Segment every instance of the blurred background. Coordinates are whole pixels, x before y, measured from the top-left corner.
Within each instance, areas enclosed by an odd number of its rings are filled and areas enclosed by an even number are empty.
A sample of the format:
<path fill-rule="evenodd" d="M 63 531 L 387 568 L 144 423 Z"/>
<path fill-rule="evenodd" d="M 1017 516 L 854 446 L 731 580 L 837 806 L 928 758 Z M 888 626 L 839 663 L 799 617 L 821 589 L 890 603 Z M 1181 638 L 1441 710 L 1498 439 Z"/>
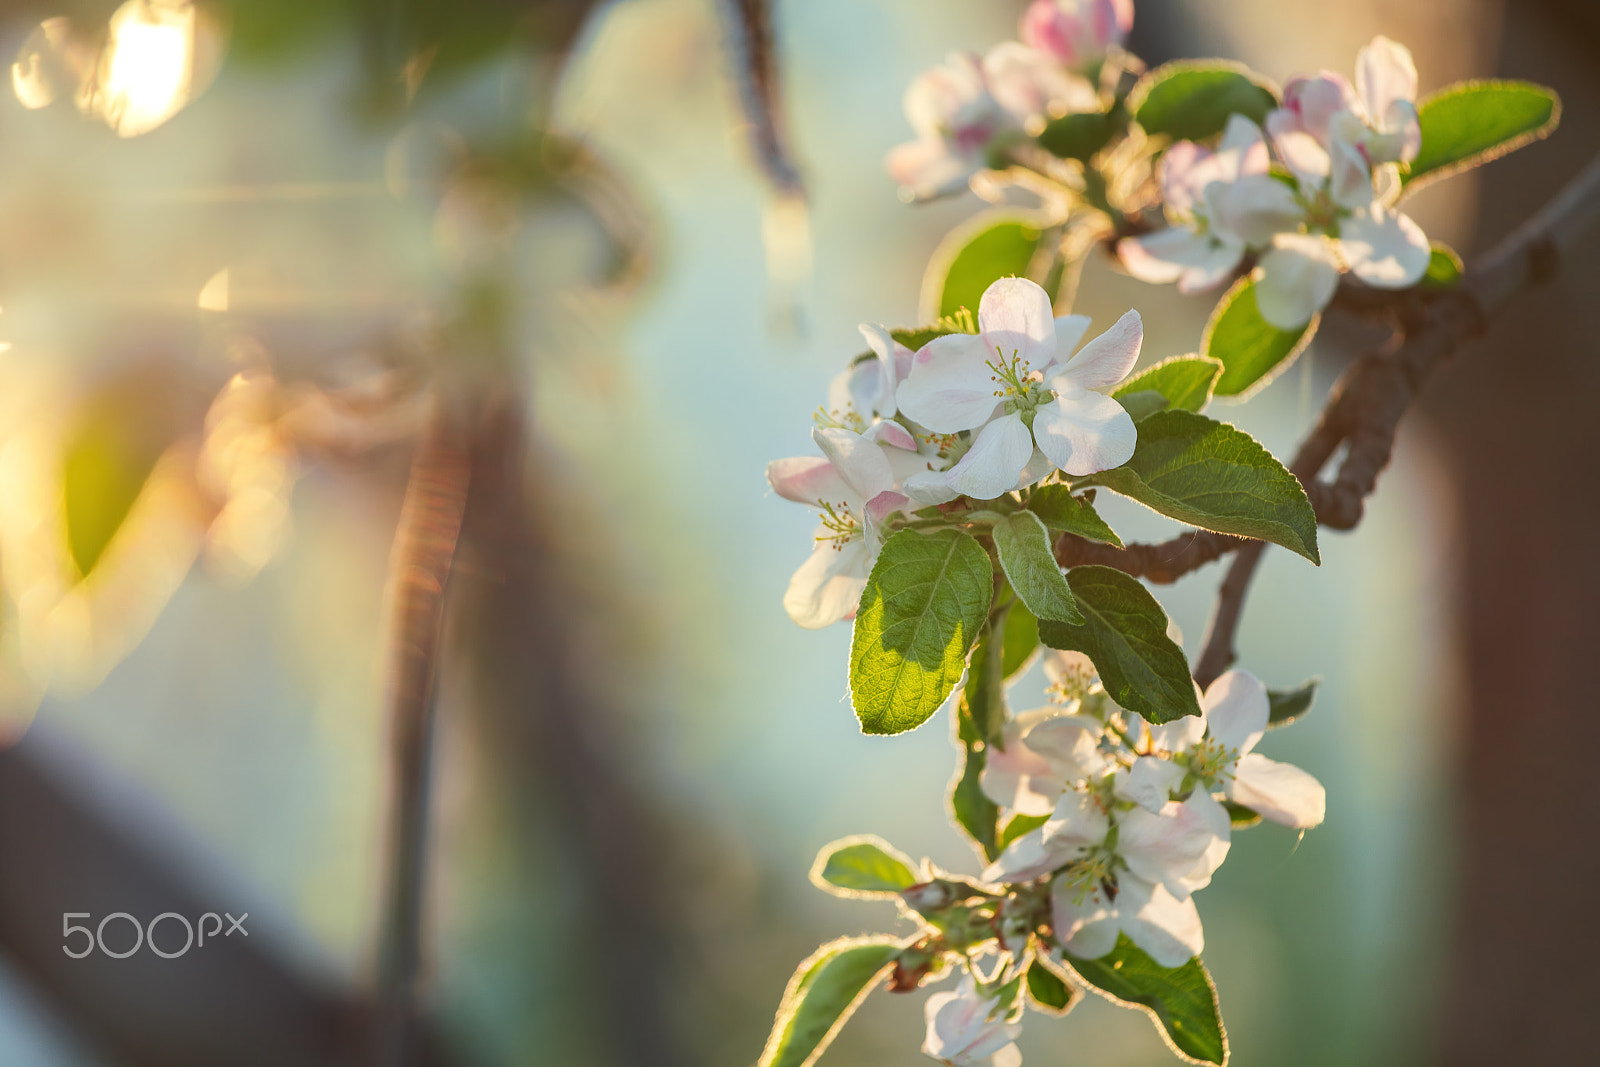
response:
<path fill-rule="evenodd" d="M 774 5 L 781 130 L 806 189 L 801 212 L 741 111 L 738 3 L 703 0 L 334 0 L 202 5 L 32 0 L 0 7 L 0 42 L 18 62 L 0 108 L 0 723 L 12 746 L 0 753 L 0 1065 L 360 1063 L 378 950 L 389 781 L 385 703 L 394 607 L 389 565 L 411 460 L 434 394 L 469 395 L 473 469 L 441 660 L 425 941 L 427 1058 L 445 1064 L 743 1065 L 754 1062 L 791 969 L 822 940 L 895 927 L 891 906 L 827 898 L 805 876 L 821 844 L 866 831 L 959 872 L 979 867 L 940 802 L 956 762 L 946 715 L 893 740 L 859 735 L 844 692 L 848 626 L 808 634 L 785 617 L 780 596 L 809 547 L 811 517 L 765 491 L 766 461 L 809 452 L 809 417 L 867 321 L 911 324 L 927 256 L 977 200 L 901 205 L 881 158 L 910 134 L 899 105 L 908 80 L 956 47 L 982 48 L 1014 34 L 1019 3 L 812 0 Z M 1245 831 L 1200 907 L 1236 1065 L 1569 1062 L 1582 1058 L 1600 929 L 1590 916 L 1600 802 L 1586 784 L 1600 729 L 1588 668 L 1600 569 L 1590 548 L 1597 504 L 1566 499 L 1597 476 L 1596 343 L 1585 313 L 1600 292 L 1593 254 L 1516 306 L 1433 385 L 1356 533 L 1327 537 L 1322 569 L 1270 552 L 1240 631 L 1241 662 L 1275 686 L 1325 679 L 1314 713 L 1266 745 L 1327 784 L 1328 822 L 1302 839 L 1272 826 Z M 1230 55 L 1277 79 L 1325 67 L 1349 74 L 1358 47 L 1385 32 L 1414 50 L 1424 91 L 1470 76 L 1526 76 L 1557 87 L 1567 108 L 1554 139 L 1419 195 L 1413 215 L 1470 260 L 1549 197 L 1599 145 L 1600 19 L 1584 0 L 1282 3 L 1142 0 L 1130 46 L 1146 59 Z M 179 957 L 66 958 L 60 915 L 248 913 L 247 930 Z M 1090 997 L 1065 1021 L 1032 1016 L 1021 1044 L 1028 1062 L 1128 1066 L 1174 1062 L 1147 1019 Z M 1280 455 L 1291 451 L 1339 370 L 1372 336 L 1330 321 L 1306 357 L 1246 407 L 1224 411 Z M 1103 324 L 1135 305 L 1147 322 L 1146 362 L 1195 349 L 1210 303 L 1136 283 L 1094 260 L 1075 307 Z M 923 996 L 872 997 L 823 1063 L 920 1064 Z M 1195 652 L 1220 572 L 1210 567 L 1159 593 Z M 1106 513 L 1124 536 L 1163 537 L 1166 521 L 1131 507 Z"/>

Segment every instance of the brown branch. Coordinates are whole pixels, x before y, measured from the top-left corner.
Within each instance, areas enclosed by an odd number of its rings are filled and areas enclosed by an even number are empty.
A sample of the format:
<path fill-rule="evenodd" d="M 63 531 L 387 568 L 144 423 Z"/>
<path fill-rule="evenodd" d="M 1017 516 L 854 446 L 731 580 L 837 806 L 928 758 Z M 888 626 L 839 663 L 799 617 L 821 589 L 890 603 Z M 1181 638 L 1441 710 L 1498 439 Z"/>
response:
<path fill-rule="evenodd" d="M 774 190 L 784 196 L 803 196 L 803 183 L 790 151 L 785 128 L 770 0 L 723 0 L 719 3 L 725 26 L 725 42 L 747 127 L 746 134 L 757 163 Z"/>

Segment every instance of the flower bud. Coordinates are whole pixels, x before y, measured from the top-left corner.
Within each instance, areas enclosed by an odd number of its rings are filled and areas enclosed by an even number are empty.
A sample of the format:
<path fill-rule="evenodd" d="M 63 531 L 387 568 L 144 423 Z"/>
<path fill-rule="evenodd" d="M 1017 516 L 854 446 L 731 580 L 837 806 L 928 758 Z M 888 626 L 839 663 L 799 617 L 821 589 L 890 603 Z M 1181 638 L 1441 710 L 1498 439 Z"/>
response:
<path fill-rule="evenodd" d="M 1132 0 L 1033 0 L 1021 19 L 1020 38 L 1029 46 L 1052 56 L 1069 68 L 1087 70 L 1104 58 L 1112 48 L 1120 46 L 1131 27 L 1133 17 Z"/>
<path fill-rule="evenodd" d="M 923 914 L 939 911 L 949 907 L 957 898 L 956 886 L 947 880 L 938 879 L 911 886 L 901 893 L 902 898 L 910 909 Z"/>

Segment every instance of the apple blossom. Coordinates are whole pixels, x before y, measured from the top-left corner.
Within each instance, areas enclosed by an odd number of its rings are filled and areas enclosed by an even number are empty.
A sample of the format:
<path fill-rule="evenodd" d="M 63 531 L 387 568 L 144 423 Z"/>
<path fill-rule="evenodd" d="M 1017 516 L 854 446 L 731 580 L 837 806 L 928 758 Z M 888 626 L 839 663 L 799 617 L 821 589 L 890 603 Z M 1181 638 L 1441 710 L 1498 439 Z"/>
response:
<path fill-rule="evenodd" d="M 983 792 L 995 803 L 1024 815 L 1049 814 L 1069 784 L 1102 772 L 1107 761 L 1098 748 L 1104 725 L 1089 716 L 1060 714 L 1059 708 L 1047 707 L 1019 714 L 1003 728 L 1004 748 L 991 750 L 979 782 Z"/>
<path fill-rule="evenodd" d="M 833 379 L 828 390 L 827 407 L 817 415 L 819 424 L 839 427 L 865 433 L 880 421 L 892 419 L 896 412 L 895 393 L 899 383 L 908 373 L 912 358 L 912 351 L 896 340 L 886 328 L 871 324 L 861 324 L 859 330 L 868 343 L 872 353 L 857 360 Z M 909 436 L 894 434 L 890 442 L 910 449 Z"/>
<path fill-rule="evenodd" d="M 996 998 L 983 996 L 969 973 L 956 990 L 945 990 L 931 995 L 925 1003 L 927 1030 L 922 1052 L 951 1067 L 968 1067 L 988 1062 L 993 1067 L 1018 1067 L 1022 1061 L 1021 1053 L 1014 1042 L 1021 1029 L 1020 1020 L 1010 1019 L 1007 1007 Z"/>
<path fill-rule="evenodd" d="M 1019 35 L 1024 43 L 1053 57 L 1066 67 L 1087 70 L 1104 58 L 1111 49 L 1120 46 L 1131 28 L 1133 20 L 1133 0 L 1033 0 L 1022 16 Z"/>
<path fill-rule="evenodd" d="M 1386 37 L 1378 36 L 1357 54 L 1355 86 L 1336 73 L 1324 71 L 1313 77 L 1295 77 L 1284 87 L 1283 106 L 1266 116 L 1267 128 L 1275 139 L 1299 132 L 1307 134 L 1326 150 L 1337 138 L 1355 147 L 1369 166 L 1414 160 L 1421 146 L 1421 127 L 1416 102 L 1418 78 L 1410 50 Z"/>
<path fill-rule="evenodd" d="M 1070 357 L 1089 322 L 1082 315 L 1053 319 L 1049 298 L 1041 287 L 1025 278 L 1002 278 L 990 285 L 980 300 L 977 334 L 954 333 L 935 338 L 918 351 L 897 399 L 901 412 L 938 434 L 971 431 L 971 447 L 946 471 L 918 475 L 909 484 L 924 493 L 990 499 L 1038 480 L 1054 466 L 1077 478 L 1120 465 L 1131 457 L 1137 439 L 1133 421 L 1120 404 L 1097 390 L 1114 386 L 1132 370 L 1142 343 L 1142 321 L 1134 310 Z"/>

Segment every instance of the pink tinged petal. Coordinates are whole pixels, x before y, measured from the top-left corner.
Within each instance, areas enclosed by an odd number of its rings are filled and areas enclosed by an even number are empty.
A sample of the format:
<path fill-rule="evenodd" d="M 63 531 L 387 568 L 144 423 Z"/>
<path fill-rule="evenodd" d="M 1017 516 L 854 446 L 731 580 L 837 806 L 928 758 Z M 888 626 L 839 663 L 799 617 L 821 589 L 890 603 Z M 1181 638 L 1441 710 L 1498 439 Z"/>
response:
<path fill-rule="evenodd" d="M 1204 940 L 1200 918 L 1192 897 L 1177 898 L 1162 886 L 1142 884 L 1139 878 L 1122 877 L 1119 881 L 1118 909 L 1120 924 L 1129 937 L 1161 966 L 1171 968 L 1180 966 L 1203 950 Z"/>
<path fill-rule="evenodd" d="M 979 162 L 954 155 L 942 140 L 919 140 L 898 146 L 890 151 L 885 161 L 886 169 L 892 179 L 917 199 L 930 199 L 958 192 L 965 188 L 972 175 L 982 168 Z"/>
<path fill-rule="evenodd" d="M 1110 820 L 1090 795 L 1074 791 L 1065 794 L 1057 804 L 1051 819 L 1039 829 L 1043 844 L 1070 859 L 1081 849 L 1101 843 L 1110 829 Z"/>
<path fill-rule="evenodd" d="M 1419 226 L 1406 215 L 1388 211 L 1375 203 L 1341 221 L 1340 242 L 1351 270 L 1364 282 L 1377 288 L 1398 289 L 1415 284 L 1426 272 L 1431 253 L 1429 242 Z"/>
<path fill-rule="evenodd" d="M 869 500 L 886 490 L 894 487 L 894 474 L 881 445 L 851 431 L 838 428 L 815 428 L 812 433 L 813 439 L 847 485 L 861 501 Z"/>
<path fill-rule="evenodd" d="M 1025 124 L 1045 117 L 1098 109 L 1098 96 L 1093 87 L 1081 76 L 1069 70 L 1048 53 L 1018 42 L 1008 41 L 995 46 L 984 58 L 984 69 L 993 98 L 1018 122 Z"/>
<path fill-rule="evenodd" d="M 1369 115 L 1375 118 L 1382 118 L 1396 102 L 1414 103 L 1417 95 L 1418 77 L 1412 55 L 1406 47 L 1380 34 L 1359 52 L 1356 63 L 1355 88 Z"/>
<path fill-rule="evenodd" d="M 1311 775 L 1298 767 L 1269 759 L 1256 753 L 1249 753 L 1239 760 L 1229 794 L 1234 801 L 1260 813 L 1263 817 L 1293 828 L 1304 829 L 1319 825 L 1325 817 L 1325 792 L 1321 784 Z"/>
<path fill-rule="evenodd" d="M 1138 238 L 1126 238 L 1117 243 L 1118 257 L 1124 268 L 1134 277 L 1151 284 L 1166 284 L 1193 277 L 1192 285 L 1197 285 L 1202 277 L 1224 276 L 1237 265 L 1244 252 L 1243 243 L 1210 234 L 1197 234 L 1184 227 L 1172 227 Z"/>
<path fill-rule="evenodd" d="M 954 52 L 949 55 L 945 64 L 931 68 L 918 75 L 908 86 L 903 101 L 904 111 L 914 130 L 923 138 L 937 138 L 947 129 L 986 110 L 988 92 L 980 55 L 970 52 Z"/>
<path fill-rule="evenodd" d="M 1070 384 L 1057 377 L 1057 400 L 1040 406 L 1036 412 L 1033 430 L 1037 445 L 1059 469 L 1076 478 L 1122 465 L 1132 456 L 1137 440 L 1137 431 L 1132 419 L 1118 402 L 1103 394 L 1070 388 Z"/>
<path fill-rule="evenodd" d="M 868 521 L 873 524 L 880 524 L 890 515 L 905 508 L 911 502 L 909 497 L 893 490 L 886 490 L 868 500 L 866 504 L 866 513 Z"/>
<path fill-rule="evenodd" d="M 1118 797 L 1132 802 L 1152 814 L 1160 812 L 1170 799 L 1170 792 L 1180 784 L 1185 774 L 1183 768 L 1167 760 L 1152 756 L 1144 756 L 1136 759 L 1130 768 L 1118 772 L 1114 791 Z"/>
<path fill-rule="evenodd" d="M 774 491 L 782 498 L 816 507 L 820 501 L 835 504 L 842 503 L 850 491 L 829 460 L 823 457 L 794 457 L 770 462 L 767 467 L 767 478 Z"/>
<path fill-rule="evenodd" d="M 987 423 L 999 405 L 993 371 L 988 362 L 995 355 L 982 337 L 968 334 L 948 334 L 932 340 L 915 354 L 910 373 L 899 388 L 897 399 L 900 411 L 926 428 L 937 433 L 951 433 L 976 428 Z"/>
<path fill-rule="evenodd" d="M 818 542 L 810 557 L 794 574 L 783 600 L 784 609 L 796 623 L 807 629 L 819 629 L 854 616 L 871 564 L 871 554 L 865 542 L 857 539 L 836 550 L 831 543 Z"/>
<path fill-rule="evenodd" d="M 1061 9 L 1054 0 L 1033 0 L 1022 16 L 1019 27 L 1019 37 L 1028 46 L 1050 54 L 1065 66 L 1076 66 L 1079 62 L 1079 37 L 1076 22 Z"/>
<path fill-rule="evenodd" d="M 1224 746 L 1242 753 L 1250 752 L 1265 733 L 1270 713 L 1270 703 L 1266 688 L 1261 681 L 1247 671 L 1235 669 L 1227 672 L 1216 679 L 1207 690 L 1201 703 L 1208 733 Z"/>
<path fill-rule="evenodd" d="M 1071 857 L 1070 849 L 1063 855 L 1063 850 L 1047 845 L 1039 828 L 1015 839 L 981 875 L 985 882 L 998 883 L 1031 881 L 1066 863 Z"/>
<path fill-rule="evenodd" d="M 1217 835 L 1200 811 L 1183 803 L 1169 801 L 1162 805 L 1158 815 L 1137 807 L 1122 815 L 1118 844 L 1119 853 L 1133 874 L 1148 881 L 1163 883 L 1177 896 L 1188 895 L 1181 878 L 1197 865 Z"/>
<path fill-rule="evenodd" d="M 1087 343 L 1072 358 L 1055 381 L 1066 380 L 1077 390 L 1095 390 L 1109 388 L 1121 382 L 1137 362 L 1143 339 L 1142 319 L 1136 310 L 1130 310 L 1102 334 Z"/>
<path fill-rule="evenodd" d="M 1079 957 L 1092 959 L 1104 956 L 1115 948 L 1119 932 L 1117 913 L 1100 887 L 1085 892 L 1081 887 L 1071 885 L 1066 878 L 1057 878 L 1051 889 L 1053 928 L 1058 939 L 1069 952 Z"/>
<path fill-rule="evenodd" d="M 987 345 L 986 360 L 1018 357 L 1036 369 L 1042 369 L 1056 358 L 1057 346 L 1053 309 L 1048 296 L 1042 287 L 1025 278 L 1001 278 L 990 285 L 980 300 L 978 319 L 980 333 Z"/>
<path fill-rule="evenodd" d="M 1260 246 L 1269 243 L 1277 233 L 1296 230 L 1304 219 L 1305 212 L 1295 197 L 1294 191 L 1282 182 L 1265 174 L 1245 175 L 1227 186 L 1214 187 L 1215 191 L 1208 199 L 1215 228 L 1249 245 Z"/>
<path fill-rule="evenodd" d="M 863 435 L 868 440 L 891 446 L 901 451 L 915 455 L 917 448 L 916 438 L 902 425 L 891 420 L 885 419 L 874 423 Z M 891 466 L 895 465 L 891 459 Z"/>
<path fill-rule="evenodd" d="M 1074 780 L 1095 775 L 1104 769 L 1106 762 L 1098 747 L 1103 728 L 1100 723 L 1085 716 L 1051 717 L 1032 727 L 1025 735 L 1024 744 L 1045 761 L 1045 773 L 1064 780 Z"/>
<path fill-rule="evenodd" d="M 978 500 L 993 499 L 1013 490 L 1018 482 L 1020 473 L 1028 463 L 1033 453 L 1032 436 L 1018 413 L 1012 413 L 993 420 L 979 432 L 970 449 L 948 472 L 948 484 L 960 493 Z"/>
<path fill-rule="evenodd" d="M 1292 117 L 1294 127 L 1304 131 L 1319 142 L 1325 142 L 1328 134 L 1328 124 L 1334 114 L 1357 103 L 1356 93 L 1342 76 L 1332 72 L 1324 71 L 1316 77 L 1299 77 L 1291 79 L 1284 88 L 1284 110 Z"/>
<path fill-rule="evenodd" d="M 1295 330 L 1302 327 L 1329 302 L 1338 284 L 1340 265 L 1331 242 L 1321 235 L 1279 234 L 1260 262 L 1261 274 L 1254 287 L 1259 312 L 1268 323 L 1282 330 Z"/>
<path fill-rule="evenodd" d="M 1211 170 L 1205 166 L 1213 157 L 1213 153 L 1205 147 L 1191 141 L 1181 141 L 1171 146 L 1164 154 L 1158 168 L 1164 204 L 1169 217 L 1175 215 L 1186 220 L 1191 217 L 1206 184 L 1211 178 Z"/>

